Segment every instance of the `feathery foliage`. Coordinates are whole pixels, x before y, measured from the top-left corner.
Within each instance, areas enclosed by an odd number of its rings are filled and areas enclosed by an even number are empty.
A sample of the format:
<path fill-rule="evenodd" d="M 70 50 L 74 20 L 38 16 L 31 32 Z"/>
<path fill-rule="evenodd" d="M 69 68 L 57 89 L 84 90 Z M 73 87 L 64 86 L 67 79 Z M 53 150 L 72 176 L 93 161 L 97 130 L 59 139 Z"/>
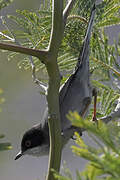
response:
<path fill-rule="evenodd" d="M 10 5 L 10 3 L 14 2 L 12 1 L 14 0 L 0 0 L 0 10 Z"/>
<path fill-rule="evenodd" d="M 108 125 L 104 124 L 103 122 L 99 121 L 97 126 L 88 120 L 84 120 L 75 112 L 69 114 L 69 118 L 75 126 L 80 127 L 86 129 L 88 133 L 90 138 L 96 143 L 96 147 L 94 147 L 90 145 L 86 145 L 82 138 L 78 135 L 80 134 L 75 133 L 76 137 L 76 142 L 77 146 L 72 146 L 72 149 L 74 153 L 78 156 L 83 158 L 89 161 L 86 166 L 83 172 L 79 172 L 77 169 L 76 178 L 78 180 L 101 180 L 105 179 L 112 180 L 112 179 L 116 180 L 120 179 L 120 173 L 119 169 L 120 163 L 120 141 L 119 143 L 120 135 L 120 128 L 116 123 L 112 123 Z M 73 178 L 69 171 L 67 170 L 68 173 L 64 176 L 55 173 L 56 178 L 60 179 L 61 180 L 72 180 Z"/>

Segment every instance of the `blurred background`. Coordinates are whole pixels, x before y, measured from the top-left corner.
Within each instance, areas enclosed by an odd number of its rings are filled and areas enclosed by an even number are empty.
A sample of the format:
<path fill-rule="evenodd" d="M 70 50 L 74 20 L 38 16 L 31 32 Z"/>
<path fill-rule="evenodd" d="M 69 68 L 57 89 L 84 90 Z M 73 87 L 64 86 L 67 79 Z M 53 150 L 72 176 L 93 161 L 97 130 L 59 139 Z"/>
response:
<path fill-rule="evenodd" d="M 30 71 L 26 71 L 22 70 L 17 67 L 17 59 L 13 60 L 15 61 L 8 62 L 7 57 L 7 53 L 0 52 L 0 88 L 2 88 L 4 92 L 1 96 L 5 98 L 5 103 L 1 105 L 2 111 L 0 114 L 0 134 L 6 134 L 4 141 L 13 143 L 12 144 L 13 149 L 8 151 L 0 152 L 0 179 L 3 180 L 27 180 L 25 179 L 34 180 L 43 179 L 47 171 L 48 161 L 48 156 L 38 158 L 32 157 L 27 155 L 21 158 L 17 161 L 14 160 L 16 154 L 20 149 L 20 144 L 22 136 L 25 131 L 33 126 L 34 124 L 39 123 L 43 115 L 46 105 L 46 100 L 44 96 L 39 94 L 39 90 L 37 86 L 32 82 L 31 73 Z M 71 141 L 66 145 L 63 151 L 62 160 L 62 168 L 65 160 L 67 166 L 73 173 L 75 175 L 76 168 L 81 170 L 85 167 L 86 161 L 73 155 L 71 151 L 70 146 L 75 142 Z M 40 0 L 31 1 L 33 0 L 16 0 L 8 7 L 1 11 L 2 15 L 11 14 L 15 13 L 15 9 L 39 9 Z M 106 33 L 110 36 L 110 43 L 113 43 L 113 40 L 118 38 L 119 28 L 118 26 L 114 26 L 114 27 L 106 29 Z M 83 133 L 83 139 L 88 143 L 92 141 L 87 135 L 87 133 Z"/>

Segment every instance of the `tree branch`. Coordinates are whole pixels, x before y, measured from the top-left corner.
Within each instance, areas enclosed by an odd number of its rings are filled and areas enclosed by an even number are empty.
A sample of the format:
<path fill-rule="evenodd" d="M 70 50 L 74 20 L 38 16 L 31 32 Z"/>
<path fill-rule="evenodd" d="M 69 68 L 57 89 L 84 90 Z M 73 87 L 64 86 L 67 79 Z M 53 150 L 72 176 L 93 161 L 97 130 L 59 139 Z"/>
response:
<path fill-rule="evenodd" d="M 77 0 L 69 0 L 69 1 L 65 8 L 63 12 L 63 16 L 64 24 L 66 24 L 67 18 L 70 12 L 73 7 L 73 6 L 76 1 Z"/>
<path fill-rule="evenodd" d="M 118 100 L 118 103 L 115 109 L 110 115 L 103 117 L 100 119 L 97 120 L 99 121 L 100 120 L 106 123 L 107 123 L 118 118 L 120 118 L 120 97 Z"/>
<path fill-rule="evenodd" d="M 55 171 L 59 171 L 60 167 L 61 159 L 61 152 L 62 148 L 61 143 L 61 128 L 60 119 L 59 102 L 59 98 L 60 78 L 60 74 L 57 62 L 57 58 L 59 49 L 63 36 L 64 31 L 63 14 L 63 0 L 53 0 L 52 16 L 52 27 L 50 41 L 48 48 L 49 50 L 49 62 L 47 62 L 46 66 L 49 77 L 48 90 L 47 98 L 48 106 L 48 115 L 49 113 L 48 120 L 49 127 L 50 141 L 49 161 L 48 173 L 47 176 L 47 180 L 54 180 L 55 178 L 51 169 L 54 169 Z"/>
<path fill-rule="evenodd" d="M 43 62 L 45 65 L 47 57 L 48 53 L 48 50 L 40 50 L 29 48 L 24 47 L 22 46 L 10 44 L 2 43 L 0 43 L 0 49 L 7 50 L 15 52 L 17 52 L 28 55 L 34 56 L 40 59 L 42 63 Z"/>
<path fill-rule="evenodd" d="M 60 0 L 55 1 L 53 0 L 53 8 L 52 13 L 53 11 L 52 20 L 52 27 L 50 41 L 48 49 L 49 49 L 51 55 L 52 54 L 55 52 L 57 56 L 59 48 L 63 35 L 64 31 L 64 26 L 62 17 L 63 9 L 63 0 L 60 1 Z"/>

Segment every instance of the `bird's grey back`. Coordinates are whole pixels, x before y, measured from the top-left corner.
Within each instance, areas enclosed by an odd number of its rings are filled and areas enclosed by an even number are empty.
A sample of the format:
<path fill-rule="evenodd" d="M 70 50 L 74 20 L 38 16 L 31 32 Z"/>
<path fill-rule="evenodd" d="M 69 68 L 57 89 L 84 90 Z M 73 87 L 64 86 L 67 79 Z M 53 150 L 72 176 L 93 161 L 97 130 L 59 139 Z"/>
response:
<path fill-rule="evenodd" d="M 62 130 L 63 130 L 70 127 L 71 123 L 70 122 L 67 118 L 66 115 L 67 115 L 69 111 L 77 111 L 81 116 L 85 108 L 85 103 L 83 103 L 84 100 L 89 97 L 91 100 L 92 94 L 92 88 L 91 90 L 89 75 L 90 77 L 89 68 L 89 45 L 93 24 L 95 13 L 95 4 L 94 7 L 92 9 L 90 18 L 87 29 L 85 38 L 82 49 L 80 53 L 76 67 L 74 72 L 66 82 L 62 88 L 61 87 L 60 96 L 60 108 L 61 122 Z"/>

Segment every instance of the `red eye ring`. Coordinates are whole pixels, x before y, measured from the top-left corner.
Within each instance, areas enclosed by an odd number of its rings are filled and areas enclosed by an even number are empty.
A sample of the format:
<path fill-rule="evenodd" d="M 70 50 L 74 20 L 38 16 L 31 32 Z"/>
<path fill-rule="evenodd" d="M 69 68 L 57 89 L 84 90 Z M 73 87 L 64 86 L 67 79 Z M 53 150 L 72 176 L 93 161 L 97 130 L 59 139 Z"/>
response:
<path fill-rule="evenodd" d="M 25 143 L 26 148 L 27 147 L 30 147 L 31 145 L 31 141 L 29 140 L 28 139 Z"/>

